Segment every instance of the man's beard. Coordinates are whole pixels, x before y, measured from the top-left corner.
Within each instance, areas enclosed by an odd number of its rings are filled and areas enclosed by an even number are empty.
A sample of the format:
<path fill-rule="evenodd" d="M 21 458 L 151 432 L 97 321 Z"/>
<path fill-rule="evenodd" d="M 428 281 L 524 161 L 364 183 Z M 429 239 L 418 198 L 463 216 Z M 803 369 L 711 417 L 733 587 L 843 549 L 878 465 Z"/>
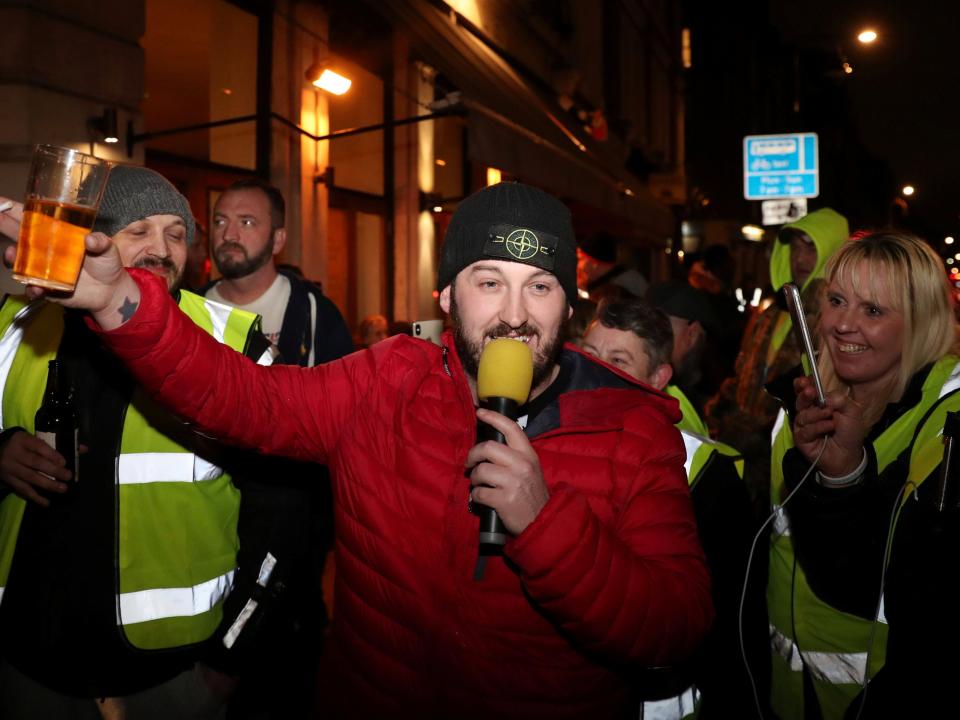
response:
<path fill-rule="evenodd" d="M 455 298 L 455 294 L 451 288 L 450 312 L 453 325 L 453 335 L 456 350 L 466 373 L 475 380 L 478 374 L 480 357 L 483 349 L 483 341 L 476 342 L 466 336 Z M 560 357 L 566 339 L 565 335 L 566 323 L 560 323 L 554 337 L 550 339 L 534 353 L 534 370 L 531 388 L 536 389 L 549 377 Z M 526 323 L 518 328 L 513 328 L 504 322 L 484 331 L 483 338 L 493 339 L 512 335 L 527 336 L 541 340 L 539 328 Z"/>
<path fill-rule="evenodd" d="M 270 240 L 257 255 L 250 257 L 247 252 L 246 248 L 238 243 L 230 242 L 225 242 L 217 247 L 214 252 L 214 257 L 218 270 L 224 278 L 232 280 L 244 277 L 256 271 L 272 260 L 274 245 L 273 231 L 271 231 Z M 239 259 L 235 259 L 224 251 L 238 249 L 243 256 Z"/>
<path fill-rule="evenodd" d="M 170 258 L 166 257 L 162 258 L 153 256 L 144 256 L 134 262 L 133 267 L 146 269 L 165 278 L 167 282 L 169 291 L 174 292 L 179 286 L 182 280 L 183 272 L 183 268 L 178 269 L 176 265 Z"/>

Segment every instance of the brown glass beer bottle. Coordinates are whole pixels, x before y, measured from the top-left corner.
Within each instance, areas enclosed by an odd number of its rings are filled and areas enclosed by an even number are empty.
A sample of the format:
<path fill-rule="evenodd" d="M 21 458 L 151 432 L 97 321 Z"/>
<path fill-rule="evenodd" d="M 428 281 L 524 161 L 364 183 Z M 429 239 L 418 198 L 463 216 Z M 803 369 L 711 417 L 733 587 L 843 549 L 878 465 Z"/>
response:
<path fill-rule="evenodd" d="M 67 484 L 70 488 L 79 480 L 78 443 L 79 416 L 63 366 L 58 360 L 50 360 L 46 388 L 43 401 L 35 416 L 35 428 L 36 436 L 62 455 L 66 461 L 66 467 L 72 472 L 72 480 Z"/>

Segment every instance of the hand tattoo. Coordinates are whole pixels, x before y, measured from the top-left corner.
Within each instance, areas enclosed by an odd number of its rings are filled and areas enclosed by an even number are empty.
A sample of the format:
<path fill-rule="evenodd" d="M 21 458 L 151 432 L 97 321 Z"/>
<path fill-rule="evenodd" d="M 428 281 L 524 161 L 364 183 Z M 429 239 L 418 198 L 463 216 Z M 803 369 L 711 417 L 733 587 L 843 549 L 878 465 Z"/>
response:
<path fill-rule="evenodd" d="M 138 303 L 132 302 L 129 297 L 125 297 L 124 303 L 122 305 L 118 310 L 123 320 L 123 324 L 131 319 L 135 313 L 138 307 Z"/>

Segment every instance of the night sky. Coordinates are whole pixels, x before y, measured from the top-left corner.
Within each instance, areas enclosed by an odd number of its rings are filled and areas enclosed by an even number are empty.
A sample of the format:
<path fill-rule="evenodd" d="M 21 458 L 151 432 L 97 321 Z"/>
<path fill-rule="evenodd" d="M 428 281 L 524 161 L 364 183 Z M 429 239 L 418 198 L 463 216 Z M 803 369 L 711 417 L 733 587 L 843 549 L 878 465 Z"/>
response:
<path fill-rule="evenodd" d="M 846 55 L 855 71 L 847 77 L 852 118 L 868 151 L 887 162 L 898 187 L 908 183 L 916 186 L 916 194 L 909 201 L 909 212 L 933 233 L 960 235 L 960 204 L 958 200 L 960 165 L 960 25 L 960 3 L 951 1 L 907 0 L 879 2 L 814 0 L 795 1 L 771 0 L 771 20 L 786 41 L 809 49 L 833 45 Z M 875 28 L 880 37 L 872 46 L 862 47 L 855 37 L 865 27 Z M 928 237 L 936 247 L 944 238 Z"/>

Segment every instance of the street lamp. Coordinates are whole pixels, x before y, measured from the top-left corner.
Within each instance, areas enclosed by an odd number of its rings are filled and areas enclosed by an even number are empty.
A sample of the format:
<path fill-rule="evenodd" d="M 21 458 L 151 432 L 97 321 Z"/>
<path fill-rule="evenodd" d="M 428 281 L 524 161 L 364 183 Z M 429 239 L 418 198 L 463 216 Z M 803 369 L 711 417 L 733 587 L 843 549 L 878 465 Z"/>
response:
<path fill-rule="evenodd" d="M 911 185 L 904 185 L 901 191 L 903 195 L 908 197 L 914 195 L 915 191 L 915 187 Z"/>
<path fill-rule="evenodd" d="M 872 29 L 863 29 L 857 36 L 858 41 L 862 44 L 867 45 L 871 44 L 877 40 L 878 34 Z"/>

